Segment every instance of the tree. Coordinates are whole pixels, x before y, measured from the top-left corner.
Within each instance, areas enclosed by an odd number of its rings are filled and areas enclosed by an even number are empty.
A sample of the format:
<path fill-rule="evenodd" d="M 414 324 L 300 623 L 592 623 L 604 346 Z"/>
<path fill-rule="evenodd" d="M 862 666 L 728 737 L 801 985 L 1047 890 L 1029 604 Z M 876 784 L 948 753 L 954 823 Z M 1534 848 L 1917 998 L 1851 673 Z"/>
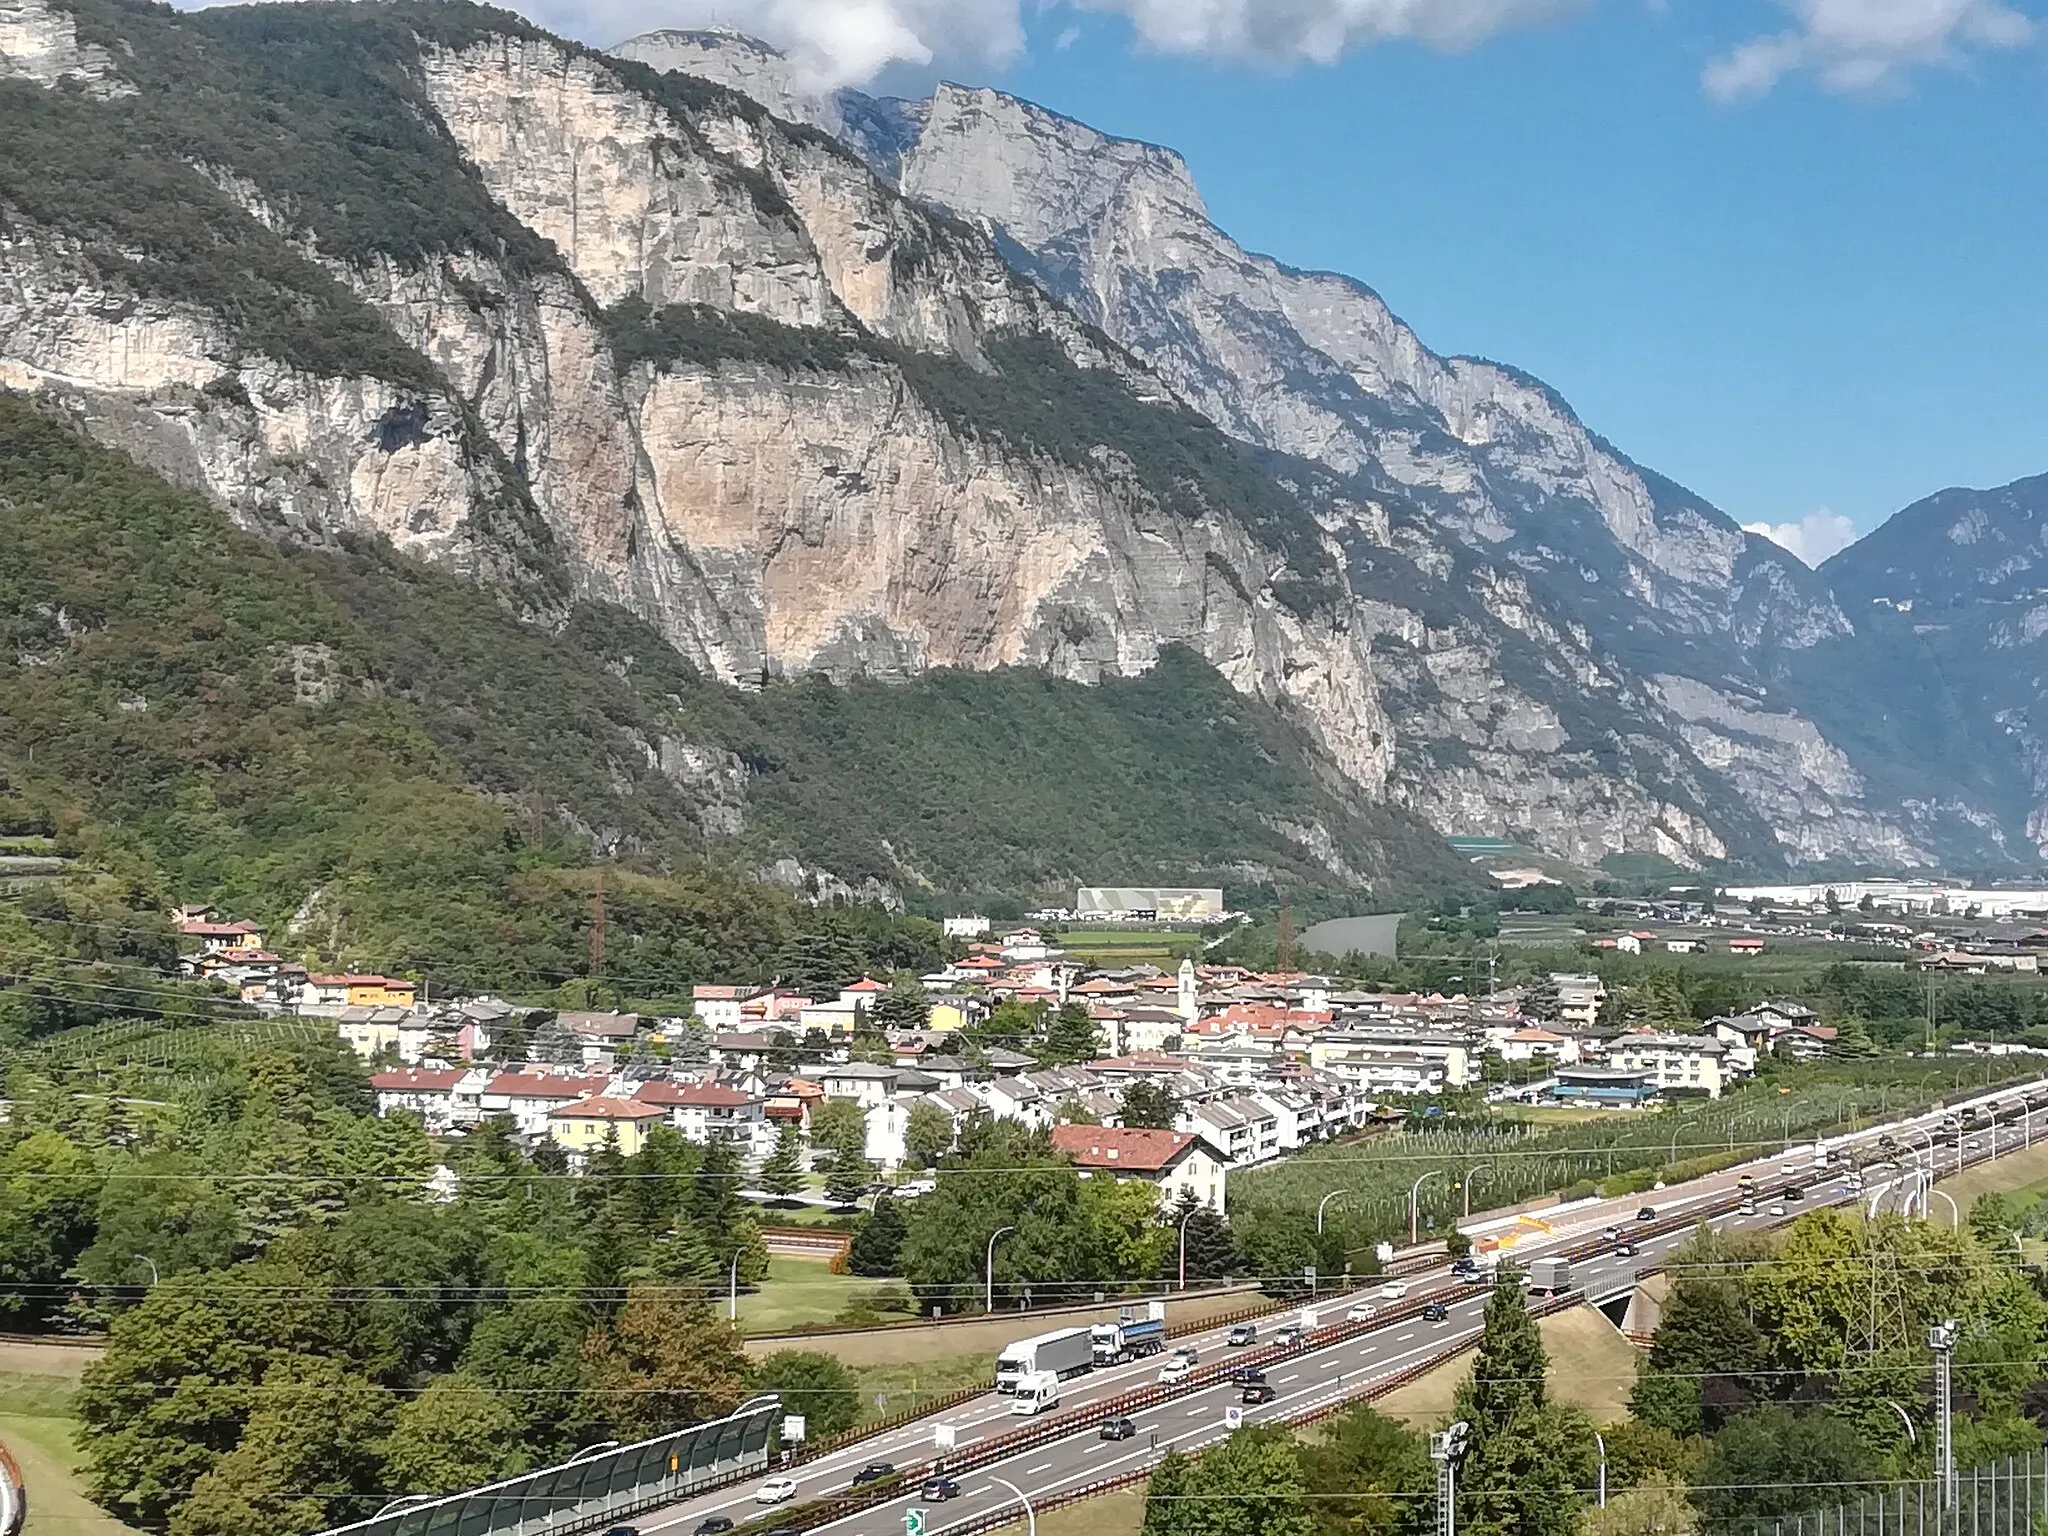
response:
<path fill-rule="evenodd" d="M 609 1328 L 593 1331 L 584 1347 L 586 1409 L 591 1419 L 622 1441 L 635 1441 L 730 1413 L 745 1397 L 749 1369 L 738 1335 L 701 1302 L 679 1302 L 664 1293 L 635 1289 Z"/>
<path fill-rule="evenodd" d="M 394 1405 L 390 1394 L 356 1374 L 342 1361 L 326 1357 L 288 1356 L 273 1364 L 264 1377 L 260 1397 L 235 1447 L 194 1483 L 191 1494 L 169 1521 L 169 1536 L 245 1536 L 249 1532 L 307 1533 L 373 1513 L 381 1496 L 381 1451 L 392 1422 Z"/>
<path fill-rule="evenodd" d="M 1100 1055 L 1101 1043 L 1099 1028 L 1081 1003 L 1070 1001 L 1061 1005 L 1047 1023 L 1044 1041 L 1037 1053 L 1041 1065 L 1049 1067 L 1092 1061 Z"/>
<path fill-rule="evenodd" d="M 1314 1497 L 1312 1510 L 1318 1530 L 1330 1536 L 1420 1536 L 1434 1527 L 1434 1472 L 1423 1437 L 1361 1402 L 1326 1423 L 1319 1437 L 1299 1447 L 1298 1456 L 1307 1488 Z"/>
<path fill-rule="evenodd" d="M 1162 1084 L 1139 1078 L 1127 1086 L 1122 1097 L 1122 1119 L 1125 1126 L 1136 1128 L 1172 1129 L 1178 1117 L 1179 1103 L 1172 1089 Z"/>
<path fill-rule="evenodd" d="M 1734 1417 L 1716 1434 L 1702 1462 L 1691 1498 L 1709 1528 L 1723 1533 L 1747 1529 L 1750 1521 L 1802 1511 L 1816 1503 L 1815 1486 L 1830 1489 L 1859 1486 L 1876 1479 L 1882 1470 L 1878 1454 L 1848 1424 L 1824 1411 L 1797 1413 L 1772 1404 Z"/>
<path fill-rule="evenodd" d="M 1470 1424 L 1470 1439 L 1460 1478 L 1460 1527 L 1472 1536 L 1562 1536 L 1573 1529 L 1594 1469 L 1592 1428 L 1580 1411 L 1549 1403 L 1546 1384 L 1547 1358 L 1535 1320 L 1528 1314 L 1516 1265 L 1503 1262 L 1486 1309 L 1484 1329 L 1471 1374 L 1456 1392 L 1454 1416 Z"/>
<path fill-rule="evenodd" d="M 871 1278 L 896 1275 L 903 1243 L 908 1231 L 908 1224 L 898 1201 L 885 1194 L 877 1197 L 871 1211 L 862 1221 L 854 1235 L 848 1256 L 847 1268 L 853 1273 Z"/>
<path fill-rule="evenodd" d="M 512 1476 L 531 1467 L 530 1456 L 519 1441 L 519 1418 L 488 1384 L 459 1372 L 436 1380 L 400 1407 L 395 1426 L 384 1447 L 384 1485 L 393 1495 L 449 1493 Z"/>
<path fill-rule="evenodd" d="M 866 1136 L 865 1116 L 855 1101 L 828 1099 L 812 1111 L 810 1136 L 814 1147 L 825 1159 L 825 1190 L 829 1199 L 841 1205 L 853 1204 L 865 1190 L 875 1171 L 865 1156 Z"/>
<path fill-rule="evenodd" d="M 1659 1484 L 1625 1490 L 1612 1496 L 1606 1507 L 1586 1510 L 1579 1526 L 1580 1536 L 1693 1536 L 1698 1529 L 1699 1519 L 1681 1487 Z"/>
<path fill-rule="evenodd" d="M 952 1149 L 955 1138 L 955 1128 L 951 1115 L 937 1104 L 921 1100 L 912 1105 L 908 1114 L 905 1132 L 906 1154 L 912 1163 L 923 1168 L 936 1167 L 941 1159 Z"/>
<path fill-rule="evenodd" d="M 860 1415 L 861 1395 L 854 1375 L 835 1357 L 817 1352 L 785 1350 L 768 1355 L 753 1367 L 753 1388 L 758 1391 L 775 1393 L 781 1398 L 784 1411 L 804 1415 L 807 1440 L 834 1434 L 853 1427 Z"/>
<path fill-rule="evenodd" d="M 1525 990 L 1520 1006 L 1520 1012 L 1524 1017 L 1541 1022 L 1555 1022 L 1561 1015 L 1562 1003 L 1559 985 L 1547 975 L 1531 983 Z"/>
<path fill-rule="evenodd" d="M 888 991 L 876 999 L 871 1011 L 872 1022 L 879 1030 L 902 1032 L 918 1031 L 927 1028 L 930 1016 L 930 998 L 924 987 L 915 980 L 897 979 Z"/>
<path fill-rule="evenodd" d="M 1264 1290 L 1274 1296 L 1305 1294 L 1310 1288 L 1304 1270 L 1319 1263 L 1320 1252 L 1313 1220 L 1304 1211 L 1267 1209 L 1253 1212 L 1233 1227 L 1235 1243 L 1244 1272 L 1259 1279 Z"/>
<path fill-rule="evenodd" d="M 1756 1396 L 1751 1378 L 1764 1364 L 1765 1342 L 1746 1310 L 1734 1283 L 1712 1276 L 1683 1272 L 1671 1293 L 1631 1394 L 1631 1412 L 1638 1421 L 1681 1437 L 1715 1431 L 1726 1418 L 1753 1405 Z"/>
<path fill-rule="evenodd" d="M 1189 1282 L 1221 1280 L 1238 1271 L 1239 1259 L 1233 1234 L 1223 1215 L 1184 1190 L 1175 1205 L 1162 1216 L 1162 1226 L 1175 1238 L 1164 1254 L 1160 1277 L 1177 1280 L 1180 1272 L 1181 1240 L 1185 1239 L 1186 1277 Z"/>
<path fill-rule="evenodd" d="M 1176 1452 L 1163 1459 L 1148 1483 L 1143 1536 L 1313 1536 L 1316 1524 L 1304 1498 L 1307 1486 L 1290 1438 L 1280 1429 L 1252 1428 L 1239 1430 L 1192 1463 L 1180 1461 Z"/>
<path fill-rule="evenodd" d="M 795 1122 L 785 1122 L 779 1129 L 774 1151 L 762 1166 L 759 1179 L 760 1186 L 768 1194 L 780 1199 L 786 1199 L 797 1194 L 803 1188 L 802 1154 L 802 1133 Z"/>

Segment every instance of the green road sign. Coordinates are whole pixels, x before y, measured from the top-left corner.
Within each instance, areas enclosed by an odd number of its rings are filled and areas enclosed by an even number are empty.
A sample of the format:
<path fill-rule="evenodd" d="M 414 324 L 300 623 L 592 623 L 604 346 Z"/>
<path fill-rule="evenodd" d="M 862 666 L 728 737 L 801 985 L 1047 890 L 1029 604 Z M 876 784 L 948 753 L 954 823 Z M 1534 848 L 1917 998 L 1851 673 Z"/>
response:
<path fill-rule="evenodd" d="M 925 1536 L 927 1511 L 919 1508 L 910 1508 L 903 1517 L 905 1536 Z"/>

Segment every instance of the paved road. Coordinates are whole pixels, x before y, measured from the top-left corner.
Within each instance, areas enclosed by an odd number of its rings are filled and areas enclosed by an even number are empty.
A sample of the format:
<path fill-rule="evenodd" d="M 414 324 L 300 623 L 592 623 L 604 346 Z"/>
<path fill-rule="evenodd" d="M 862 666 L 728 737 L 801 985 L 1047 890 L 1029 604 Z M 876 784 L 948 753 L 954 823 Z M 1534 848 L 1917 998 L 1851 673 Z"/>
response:
<path fill-rule="evenodd" d="M 1235 1385 L 1217 1384 L 1132 1415 L 1138 1434 L 1128 1441 L 1103 1442 L 1092 1423 L 1057 1441 L 961 1476 L 963 1496 L 935 1507 L 917 1491 L 818 1528 L 845 1536 L 896 1536 L 910 1507 L 926 1508 L 938 1533 L 1012 1499 L 990 1474 L 1013 1481 L 1036 1498 L 1144 1466 L 1167 1448 L 1195 1450 L 1227 1435 L 1226 1409 L 1241 1406 L 1245 1424 L 1287 1419 L 1350 1397 L 1451 1345 L 1477 1337 L 1487 1289 L 1461 1285 L 1445 1268 L 1406 1279 L 1409 1301 L 1434 1295 L 1448 1305 L 1445 1321 L 1396 1320 L 1267 1368 L 1277 1398 L 1269 1404 L 1242 1407 Z M 1676 1188 L 1541 1213 L 1554 1233 L 1518 1242 L 1515 1253 L 1524 1260 L 1595 1238 L 1610 1226 L 1628 1228 L 1646 1203 L 1665 1219 L 1733 1194 L 1744 1172 L 1753 1175 L 1761 1192 L 1756 1214 L 1712 1217 L 1719 1228 L 1752 1229 L 1779 1225 L 1816 1206 L 1898 1198 L 1907 1180 L 1903 1171 L 1873 1171 L 1862 1196 L 1852 1193 L 1845 1170 L 1816 1179 L 1816 1147 L 1846 1148 L 1857 1162 L 1884 1156 L 1875 1143 L 1887 1133 L 1899 1142 L 1896 1160 L 1911 1164 L 1920 1141 L 1907 1128 L 1937 1133 L 1943 1115 L 1958 1106 L 1848 1136 L 1816 1140 Z M 845 1491 L 856 1469 L 874 1459 L 909 1467 L 935 1457 L 934 1426 L 951 1425 L 960 1448 L 1031 1422 L 1011 1414 L 1009 1400 L 992 1392 L 953 1410 L 863 1440 L 795 1470 L 799 1502 Z M 1690 1237 L 1689 1228 L 1639 1242 L 1639 1253 L 1625 1258 L 1609 1251 L 1572 1263 L 1572 1284 L 1592 1300 L 1626 1294 L 1638 1268 L 1658 1262 Z M 770 1512 L 754 1502 L 755 1483 L 704 1495 L 635 1520 L 644 1536 L 688 1536 L 706 1516 L 723 1515 L 739 1523 Z M 1943 1174 L 2048 1135 L 2048 1097 L 2026 1124 L 1968 1132 L 1960 1147 L 1933 1149 Z M 1083 1375 L 1063 1385 L 1062 1415 L 1151 1382 L 1158 1372 L 1156 1359 Z M 1351 1300 L 1371 1297 L 1378 1281 L 1320 1302 L 1321 1321 L 1337 1321 Z M 1227 1353 L 1219 1327 L 1190 1337 L 1205 1363 Z M 1805 1186 L 1804 1201 L 1780 1204 L 1775 1194 L 1790 1182 Z M 2008 1087 L 1964 1102 L 2011 1101 L 2017 1091 Z M 1497 1218 L 1472 1221 L 1474 1229 L 1499 1226 Z"/>

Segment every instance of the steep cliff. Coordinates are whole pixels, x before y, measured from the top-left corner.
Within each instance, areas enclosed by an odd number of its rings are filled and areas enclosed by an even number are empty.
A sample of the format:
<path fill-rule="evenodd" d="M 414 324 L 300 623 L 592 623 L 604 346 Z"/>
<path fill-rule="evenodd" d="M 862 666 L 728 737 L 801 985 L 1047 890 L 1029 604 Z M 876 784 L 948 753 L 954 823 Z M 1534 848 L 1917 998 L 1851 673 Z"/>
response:
<path fill-rule="evenodd" d="M 1799 668 L 1778 658 L 1848 635 L 1851 626 L 1815 574 L 1683 489 L 1635 465 L 1588 430 L 1550 389 L 1512 367 L 1433 354 L 1369 287 L 1339 274 L 1302 272 L 1243 249 L 1212 223 L 1183 160 L 1169 148 L 1113 138 L 1004 93 L 944 84 L 927 103 L 803 93 L 772 49 L 728 33 L 663 32 L 632 40 L 615 51 L 655 66 L 722 80 L 843 139 L 909 194 L 979 222 L 1018 269 L 1148 363 L 1180 396 L 1238 438 L 1326 466 L 1356 489 L 1406 508 L 1406 546 L 1420 569 L 1460 587 L 1455 624 L 1393 627 L 1434 659 L 1394 665 L 1404 684 L 1391 721 L 1413 771 L 1396 774 L 1394 793 L 1449 831 L 1511 831 L 1553 851 L 1594 859 L 1630 838 L 1675 857 L 1922 862 L 1953 845 L 1929 840 L 1911 815 L 1875 797 L 1843 748 L 1774 688 Z"/>
<path fill-rule="evenodd" d="M 1291 835 L 1332 884 L 1386 874 L 1390 861 L 1359 842 L 1395 759 L 1369 646 L 1324 523 L 1369 516 L 1305 465 L 1284 485 L 1161 387 L 1143 366 L 1015 273 L 984 235 L 903 198 L 836 141 L 773 119 L 744 96 L 589 53 L 498 14 L 459 6 L 221 10 L 183 16 L 110 0 L 17 11 L 22 82 L 0 87 L 0 128 L 21 151 L 0 164 L 0 383 L 59 400 L 96 435 L 217 501 L 246 526 L 312 544 L 367 535 L 488 584 L 529 620 L 556 627 L 593 601 L 630 610 L 704 676 L 749 686 L 779 675 L 910 679 L 932 668 L 1034 667 L 1082 684 L 1147 672 L 1170 646 L 1189 647 L 1238 689 L 1285 712 L 1334 794 Z M 92 69 L 96 94 L 53 87 Z M 1379 831 L 1410 825 L 1391 809 L 1372 813 Z"/>

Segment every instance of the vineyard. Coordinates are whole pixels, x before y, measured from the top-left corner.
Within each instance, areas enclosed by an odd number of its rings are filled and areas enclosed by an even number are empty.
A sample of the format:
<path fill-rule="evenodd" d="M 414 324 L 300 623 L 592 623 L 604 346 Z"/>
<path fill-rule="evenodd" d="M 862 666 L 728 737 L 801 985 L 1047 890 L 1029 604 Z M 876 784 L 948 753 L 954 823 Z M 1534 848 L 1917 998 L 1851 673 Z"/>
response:
<path fill-rule="evenodd" d="M 1800 1139 L 1843 1131 L 2041 1073 L 2039 1065 L 2004 1058 L 1968 1061 L 1890 1058 L 1792 1068 L 1744 1085 L 1717 1101 L 1693 1100 L 1643 1112 L 1615 1112 L 1586 1123 L 1538 1126 L 1499 1119 L 1487 1125 L 1415 1132 L 1310 1148 L 1280 1163 L 1235 1174 L 1229 1185 L 1232 1218 L 1281 1210 L 1309 1212 L 1334 1191 L 1345 1192 L 1328 1206 L 1328 1218 L 1356 1247 L 1407 1236 L 1410 1190 L 1421 1179 L 1417 1199 L 1423 1228 L 1441 1230 L 1464 1211 L 1467 1188 L 1472 1212 L 1518 1204 L 1547 1195 L 1619 1194 L 1698 1175 Z"/>

